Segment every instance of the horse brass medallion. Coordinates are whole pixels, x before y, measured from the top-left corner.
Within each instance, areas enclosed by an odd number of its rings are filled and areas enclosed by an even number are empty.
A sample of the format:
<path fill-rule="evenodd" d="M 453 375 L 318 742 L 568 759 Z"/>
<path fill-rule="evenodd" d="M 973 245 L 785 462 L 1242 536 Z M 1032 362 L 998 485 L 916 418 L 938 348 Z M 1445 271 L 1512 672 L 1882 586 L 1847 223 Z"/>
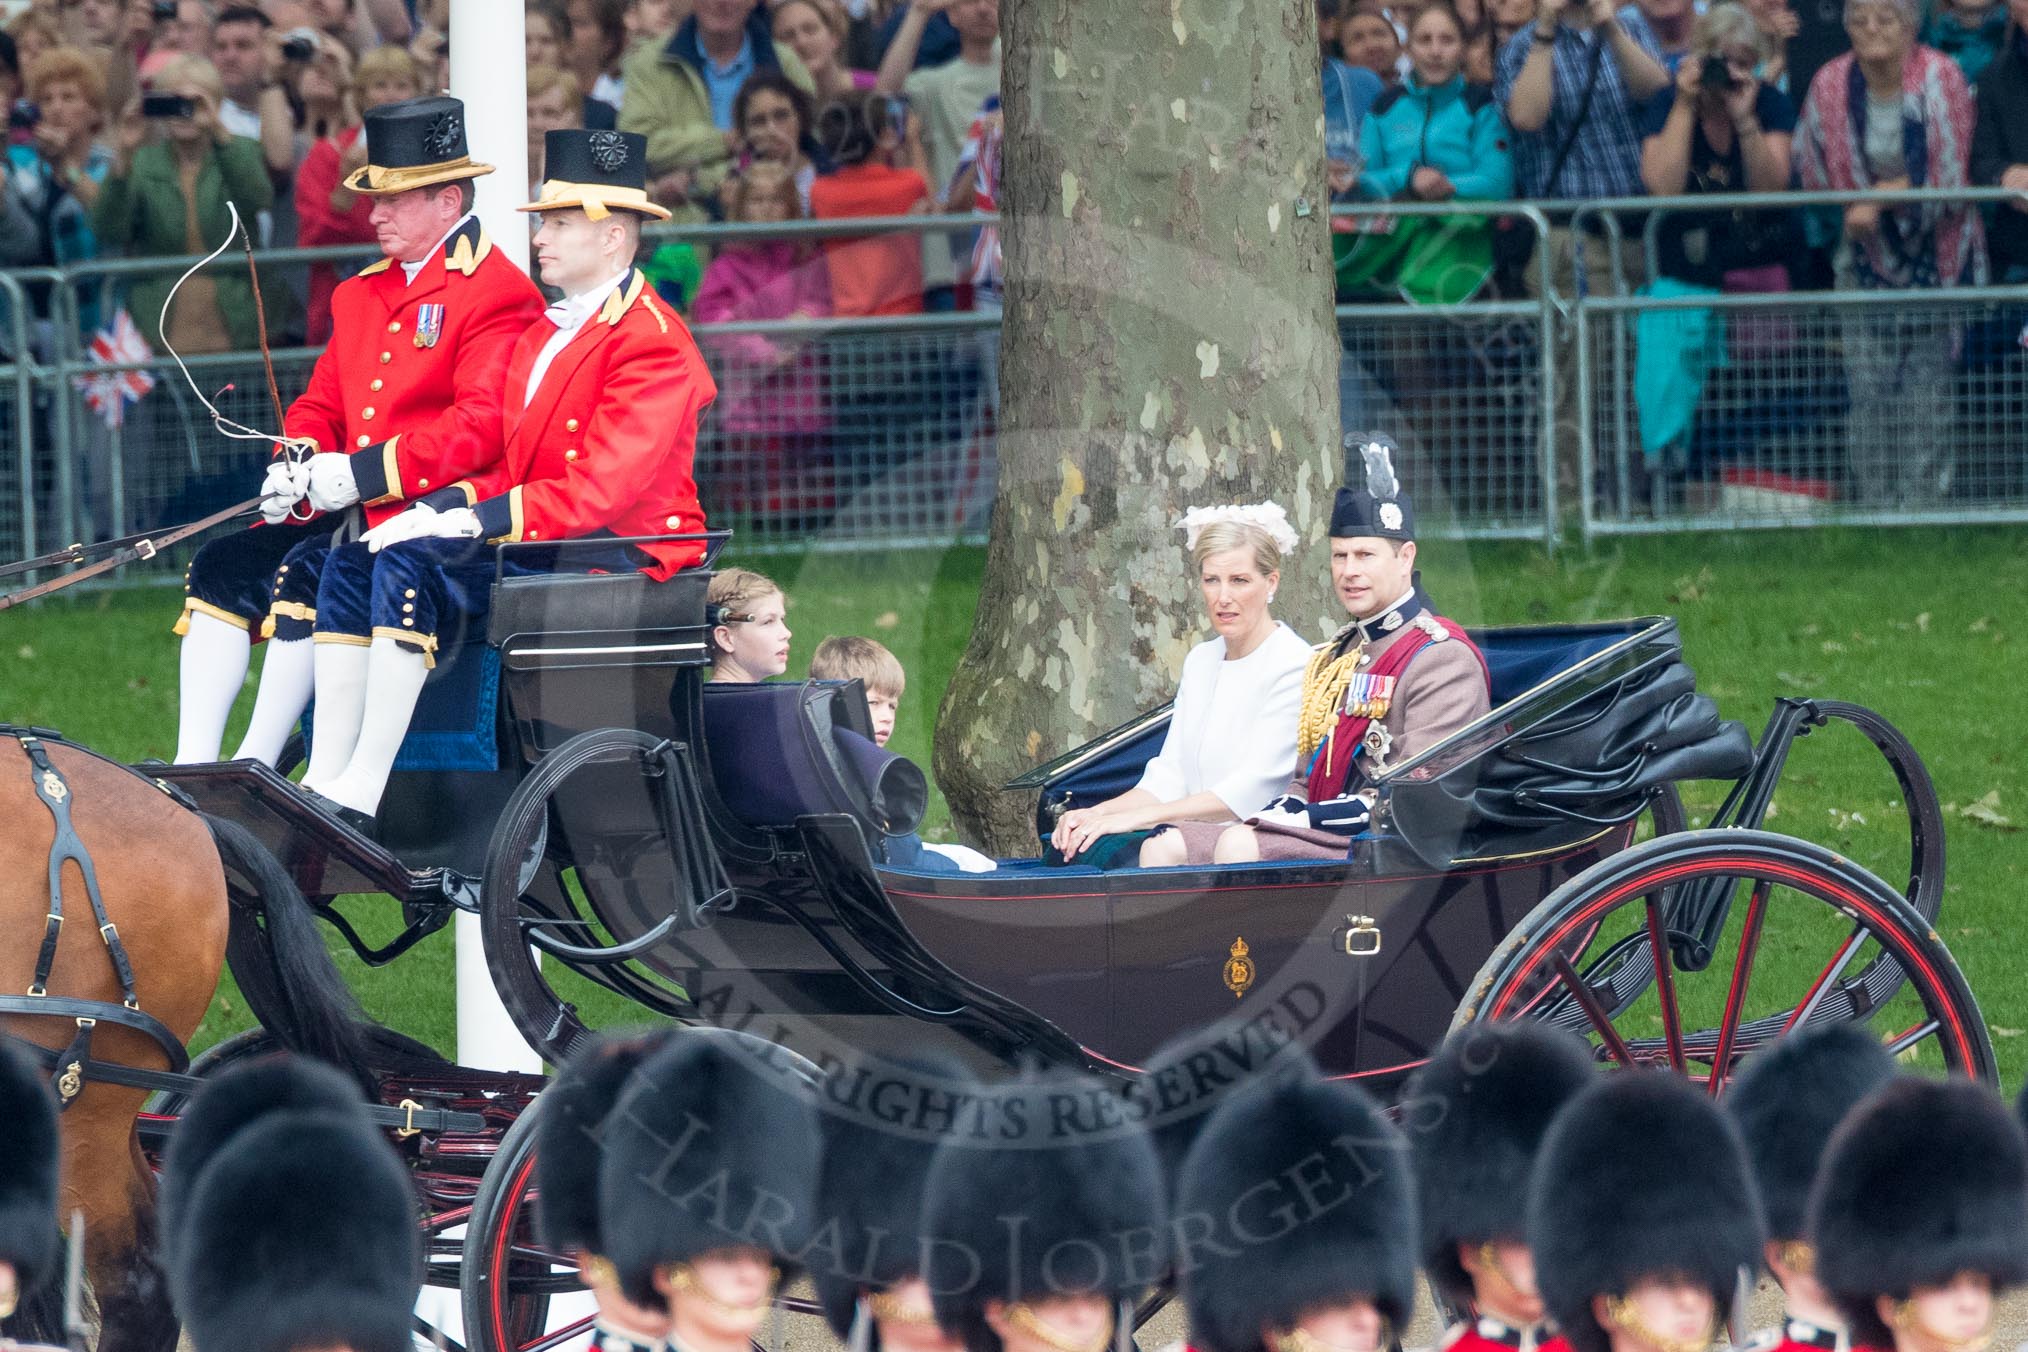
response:
<path fill-rule="evenodd" d="M 1237 999 L 1243 996 L 1256 979 L 1256 967 L 1249 955 L 1249 948 L 1243 937 L 1236 937 L 1229 951 L 1228 959 L 1223 968 L 1223 982 Z"/>

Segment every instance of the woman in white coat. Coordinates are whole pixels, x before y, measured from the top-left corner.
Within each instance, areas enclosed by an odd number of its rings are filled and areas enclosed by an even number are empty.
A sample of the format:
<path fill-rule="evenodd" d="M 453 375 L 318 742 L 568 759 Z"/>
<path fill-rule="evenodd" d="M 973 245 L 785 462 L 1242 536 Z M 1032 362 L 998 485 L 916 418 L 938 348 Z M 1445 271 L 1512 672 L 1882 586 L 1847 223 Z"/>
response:
<path fill-rule="evenodd" d="M 1301 686 L 1311 647 L 1271 613 L 1283 559 L 1299 542 L 1282 509 L 1274 503 L 1192 509 L 1182 522 L 1215 636 L 1188 653 L 1165 739 L 1135 788 L 1107 801 L 1063 814 L 1051 839 L 1064 861 L 1119 866 L 1129 844 L 1139 843 L 1139 863 L 1145 867 L 1178 866 L 1185 861 L 1179 840 L 1159 828 L 1177 821 L 1239 821 L 1257 812 L 1284 789 L 1296 766 L 1296 729 Z"/>

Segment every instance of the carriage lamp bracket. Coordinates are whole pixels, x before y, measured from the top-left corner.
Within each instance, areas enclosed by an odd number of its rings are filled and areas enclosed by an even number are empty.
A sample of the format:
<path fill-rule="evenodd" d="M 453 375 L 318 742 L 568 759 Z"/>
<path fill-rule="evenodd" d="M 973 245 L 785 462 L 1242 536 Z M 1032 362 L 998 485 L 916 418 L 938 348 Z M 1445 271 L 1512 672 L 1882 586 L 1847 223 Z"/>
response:
<path fill-rule="evenodd" d="M 1365 915 L 1349 915 L 1346 916 L 1347 926 L 1343 942 L 1344 955 L 1355 957 L 1366 957 L 1378 955 L 1382 947 L 1382 934 L 1373 917 Z"/>

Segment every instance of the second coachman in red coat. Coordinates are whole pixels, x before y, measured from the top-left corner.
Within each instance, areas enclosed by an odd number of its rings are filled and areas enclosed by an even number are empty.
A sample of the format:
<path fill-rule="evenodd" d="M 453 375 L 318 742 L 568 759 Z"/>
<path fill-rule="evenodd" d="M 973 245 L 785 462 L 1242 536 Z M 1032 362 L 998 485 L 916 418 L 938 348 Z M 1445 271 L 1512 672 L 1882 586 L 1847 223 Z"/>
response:
<path fill-rule="evenodd" d="M 355 827 L 369 828 L 441 636 L 475 623 L 489 607 L 499 543 L 612 540 L 547 558 L 548 551 L 515 551 L 500 564 L 508 574 L 564 568 L 646 572 L 659 580 L 703 558 L 695 540 L 621 545 L 622 537 L 693 534 L 705 527 L 692 475 L 698 419 L 717 391 L 685 324 L 659 301 L 634 263 L 643 218 L 668 216 L 645 195 L 643 138 L 623 132 L 550 132 L 544 157 L 552 175 L 528 210 L 543 214 L 535 242 L 543 280 L 566 294 L 516 342 L 501 403 L 502 457 L 491 466 L 431 492 L 331 556 L 319 584 L 316 625 L 319 643 L 358 650 L 364 675 L 358 700 L 331 712 L 320 665 L 318 738 L 338 737 L 351 747 L 343 769 L 328 777 L 308 775 L 303 784 Z"/>

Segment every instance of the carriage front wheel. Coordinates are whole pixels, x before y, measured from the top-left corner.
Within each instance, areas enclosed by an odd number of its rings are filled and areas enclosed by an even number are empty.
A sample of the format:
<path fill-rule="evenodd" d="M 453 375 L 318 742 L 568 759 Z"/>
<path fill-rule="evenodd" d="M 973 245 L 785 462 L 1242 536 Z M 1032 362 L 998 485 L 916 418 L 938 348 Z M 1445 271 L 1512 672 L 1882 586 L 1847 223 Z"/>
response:
<path fill-rule="evenodd" d="M 1743 1055 L 1795 1029 L 1839 1020 L 1866 1024 L 1896 1056 L 1922 1067 L 1997 1081 L 1991 1041 L 1968 983 L 1936 931 L 1896 888 L 1843 857 L 1811 843 L 1766 832 L 1728 829 L 1668 834 L 1605 859 L 1551 893 L 1515 928 L 1481 968 L 1454 1018 L 1453 1028 L 1490 1020 L 1542 1019 L 1585 1037 L 1603 1064 L 1666 1066 L 1722 1091 Z M 1675 962 L 1674 902 L 1692 891 L 1721 898 L 1727 909 L 1721 938 L 1702 970 L 1686 970 Z"/>

